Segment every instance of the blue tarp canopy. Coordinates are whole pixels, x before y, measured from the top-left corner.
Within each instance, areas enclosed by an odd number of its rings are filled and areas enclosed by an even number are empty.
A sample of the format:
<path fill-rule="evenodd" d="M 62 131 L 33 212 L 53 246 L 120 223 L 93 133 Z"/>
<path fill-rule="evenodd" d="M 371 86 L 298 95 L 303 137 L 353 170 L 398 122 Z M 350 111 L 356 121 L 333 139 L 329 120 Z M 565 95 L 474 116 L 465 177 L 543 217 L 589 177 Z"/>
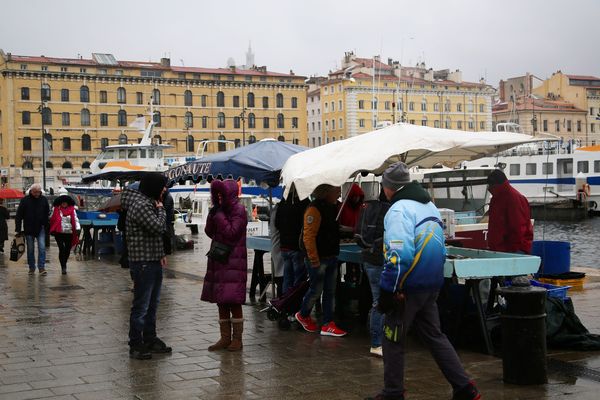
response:
<path fill-rule="evenodd" d="M 279 186 L 281 169 L 289 157 L 308 148 L 271 139 L 265 139 L 255 143 L 228 151 L 214 154 L 204 157 L 200 160 L 193 161 L 165 171 L 165 175 L 169 178 L 168 187 L 178 182 L 183 183 L 188 180 L 198 182 L 211 176 L 216 179 L 219 175 L 223 178 L 233 177 L 234 179 L 243 178 L 247 180 L 253 180 L 259 185 L 264 183 L 271 187 Z"/>

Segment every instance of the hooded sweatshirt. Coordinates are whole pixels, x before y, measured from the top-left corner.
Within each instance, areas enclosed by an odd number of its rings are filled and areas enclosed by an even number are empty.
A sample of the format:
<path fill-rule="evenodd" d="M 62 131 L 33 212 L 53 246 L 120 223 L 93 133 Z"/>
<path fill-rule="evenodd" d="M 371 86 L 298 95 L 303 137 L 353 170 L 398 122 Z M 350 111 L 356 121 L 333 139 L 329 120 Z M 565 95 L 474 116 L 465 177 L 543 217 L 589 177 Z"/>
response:
<path fill-rule="evenodd" d="M 340 225 L 347 226 L 353 228 L 355 227 L 357 222 L 361 207 L 364 202 L 364 191 L 357 184 L 353 184 L 350 189 L 346 202 L 342 208 L 339 221 Z"/>
<path fill-rule="evenodd" d="M 443 283 L 443 272 L 446 253 L 443 226 L 440 213 L 432 202 L 428 193 L 416 182 L 411 182 L 396 192 L 391 200 L 392 204 L 385 217 L 384 248 L 385 262 L 380 285 L 382 290 L 390 292 L 417 292 L 438 291 Z"/>

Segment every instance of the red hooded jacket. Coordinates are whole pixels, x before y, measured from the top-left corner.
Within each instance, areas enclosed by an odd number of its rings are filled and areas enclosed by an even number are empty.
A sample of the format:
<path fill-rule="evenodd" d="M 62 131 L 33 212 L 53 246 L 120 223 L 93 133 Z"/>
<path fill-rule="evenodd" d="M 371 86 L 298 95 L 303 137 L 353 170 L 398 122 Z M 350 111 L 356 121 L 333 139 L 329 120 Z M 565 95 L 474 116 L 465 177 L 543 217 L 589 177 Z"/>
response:
<path fill-rule="evenodd" d="M 353 184 L 350 189 L 348 197 L 343 207 L 341 212 L 339 221 L 340 225 L 347 226 L 353 228 L 355 227 L 358 220 L 359 213 L 362 206 L 364 202 L 364 191 L 357 184 Z"/>
<path fill-rule="evenodd" d="M 506 252 L 523 252 L 529 254 L 531 251 L 533 236 L 533 228 L 531 222 L 531 217 L 529 204 L 526 198 L 510 185 L 507 180 L 503 183 L 489 187 L 492 194 L 489 210 L 489 217 L 487 241 L 490 250 Z"/>

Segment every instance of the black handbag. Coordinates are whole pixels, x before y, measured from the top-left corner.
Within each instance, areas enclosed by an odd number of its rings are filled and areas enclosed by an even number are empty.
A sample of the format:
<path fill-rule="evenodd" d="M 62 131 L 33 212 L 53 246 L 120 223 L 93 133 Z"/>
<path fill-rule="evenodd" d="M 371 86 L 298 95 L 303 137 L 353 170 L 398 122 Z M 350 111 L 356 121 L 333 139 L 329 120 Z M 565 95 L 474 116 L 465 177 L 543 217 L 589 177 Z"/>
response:
<path fill-rule="evenodd" d="M 222 264 L 227 263 L 231 252 L 233 247 L 226 244 L 213 240 L 211 243 L 210 249 L 206 255 L 213 260 Z"/>

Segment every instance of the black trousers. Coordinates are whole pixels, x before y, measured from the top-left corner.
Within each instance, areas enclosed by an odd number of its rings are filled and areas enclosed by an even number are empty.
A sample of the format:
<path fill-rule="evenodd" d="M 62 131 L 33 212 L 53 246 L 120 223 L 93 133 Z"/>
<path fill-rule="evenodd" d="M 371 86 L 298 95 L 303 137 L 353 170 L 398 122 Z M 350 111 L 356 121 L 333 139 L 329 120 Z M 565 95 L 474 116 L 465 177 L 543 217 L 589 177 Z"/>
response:
<path fill-rule="evenodd" d="M 59 249 L 59 259 L 62 270 L 66 268 L 68 259 L 70 255 L 72 240 L 72 234 L 68 233 L 56 233 L 55 236 L 56 242 Z"/>

